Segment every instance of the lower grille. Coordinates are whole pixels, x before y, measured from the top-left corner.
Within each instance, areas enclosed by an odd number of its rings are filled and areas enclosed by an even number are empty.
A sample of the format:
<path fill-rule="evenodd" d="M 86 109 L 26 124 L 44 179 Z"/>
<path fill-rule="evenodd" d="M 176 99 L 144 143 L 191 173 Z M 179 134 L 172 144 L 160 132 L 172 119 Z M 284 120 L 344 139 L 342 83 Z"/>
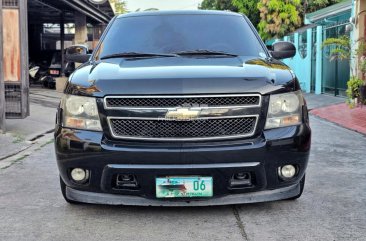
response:
<path fill-rule="evenodd" d="M 109 117 L 109 122 L 113 136 L 117 138 L 138 139 L 150 139 L 169 140 L 206 139 L 215 139 L 250 136 L 254 134 L 257 120 L 257 116 L 246 116 L 244 117 L 218 118 L 205 118 L 187 121 L 180 121 L 160 119 L 139 119 L 117 118 Z"/>

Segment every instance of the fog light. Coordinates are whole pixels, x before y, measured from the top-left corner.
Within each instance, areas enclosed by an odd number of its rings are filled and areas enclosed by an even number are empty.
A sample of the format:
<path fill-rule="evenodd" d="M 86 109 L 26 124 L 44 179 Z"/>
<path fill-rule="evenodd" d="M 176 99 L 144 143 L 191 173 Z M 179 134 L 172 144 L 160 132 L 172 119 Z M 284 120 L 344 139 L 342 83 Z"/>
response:
<path fill-rule="evenodd" d="M 90 171 L 79 168 L 76 168 L 72 169 L 71 173 L 71 177 L 75 182 L 82 183 L 87 181 L 89 177 L 89 172 Z"/>
<path fill-rule="evenodd" d="M 284 165 L 286 166 L 279 167 L 278 172 L 280 177 L 281 177 L 285 179 L 289 179 L 295 176 L 296 172 L 296 170 L 295 166 L 291 165 Z"/>

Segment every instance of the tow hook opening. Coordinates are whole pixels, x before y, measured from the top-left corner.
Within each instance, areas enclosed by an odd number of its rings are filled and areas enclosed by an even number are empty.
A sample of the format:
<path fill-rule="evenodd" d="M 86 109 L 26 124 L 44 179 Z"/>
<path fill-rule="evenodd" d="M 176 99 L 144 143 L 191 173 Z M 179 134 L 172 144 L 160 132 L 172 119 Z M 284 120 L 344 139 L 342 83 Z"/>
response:
<path fill-rule="evenodd" d="M 233 174 L 230 180 L 230 188 L 241 188 L 252 187 L 253 185 L 253 175 L 249 172 L 239 172 L 234 174 Z"/>
<path fill-rule="evenodd" d="M 114 179 L 115 180 L 114 185 L 115 183 L 114 188 L 118 189 L 122 189 L 135 190 L 139 188 L 139 186 L 136 175 L 130 174 L 117 174 Z"/>

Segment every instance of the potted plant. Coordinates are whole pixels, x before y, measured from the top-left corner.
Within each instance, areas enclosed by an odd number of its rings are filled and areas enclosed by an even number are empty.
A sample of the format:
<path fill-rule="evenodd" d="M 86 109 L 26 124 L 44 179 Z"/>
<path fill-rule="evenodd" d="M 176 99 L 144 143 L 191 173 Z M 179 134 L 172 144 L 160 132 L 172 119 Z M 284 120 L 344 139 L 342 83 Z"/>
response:
<path fill-rule="evenodd" d="M 347 87 L 348 87 L 346 91 L 347 97 L 347 101 L 348 105 L 352 108 L 355 107 L 361 98 L 360 93 L 360 87 L 364 85 L 364 81 L 360 79 L 355 76 L 351 76 L 350 80 L 347 83 Z"/>

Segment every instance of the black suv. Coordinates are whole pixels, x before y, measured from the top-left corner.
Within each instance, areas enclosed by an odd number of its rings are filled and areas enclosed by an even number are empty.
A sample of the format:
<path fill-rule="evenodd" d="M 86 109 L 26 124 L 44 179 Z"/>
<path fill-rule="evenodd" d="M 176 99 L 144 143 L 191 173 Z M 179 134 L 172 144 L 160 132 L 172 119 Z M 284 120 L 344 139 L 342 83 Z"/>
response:
<path fill-rule="evenodd" d="M 299 198 L 303 191 L 311 139 L 307 108 L 297 78 L 288 66 L 277 60 L 294 56 L 296 50 L 292 44 L 287 42 L 277 42 L 268 50 L 247 17 L 236 13 L 215 11 L 154 11 L 127 14 L 116 17 L 111 21 L 93 54 L 77 57 L 88 60 L 71 75 L 58 111 L 55 135 L 55 145 L 62 192 L 67 202 L 74 203 L 93 203 L 123 205 L 181 206 L 218 205 L 246 203 Z"/>

